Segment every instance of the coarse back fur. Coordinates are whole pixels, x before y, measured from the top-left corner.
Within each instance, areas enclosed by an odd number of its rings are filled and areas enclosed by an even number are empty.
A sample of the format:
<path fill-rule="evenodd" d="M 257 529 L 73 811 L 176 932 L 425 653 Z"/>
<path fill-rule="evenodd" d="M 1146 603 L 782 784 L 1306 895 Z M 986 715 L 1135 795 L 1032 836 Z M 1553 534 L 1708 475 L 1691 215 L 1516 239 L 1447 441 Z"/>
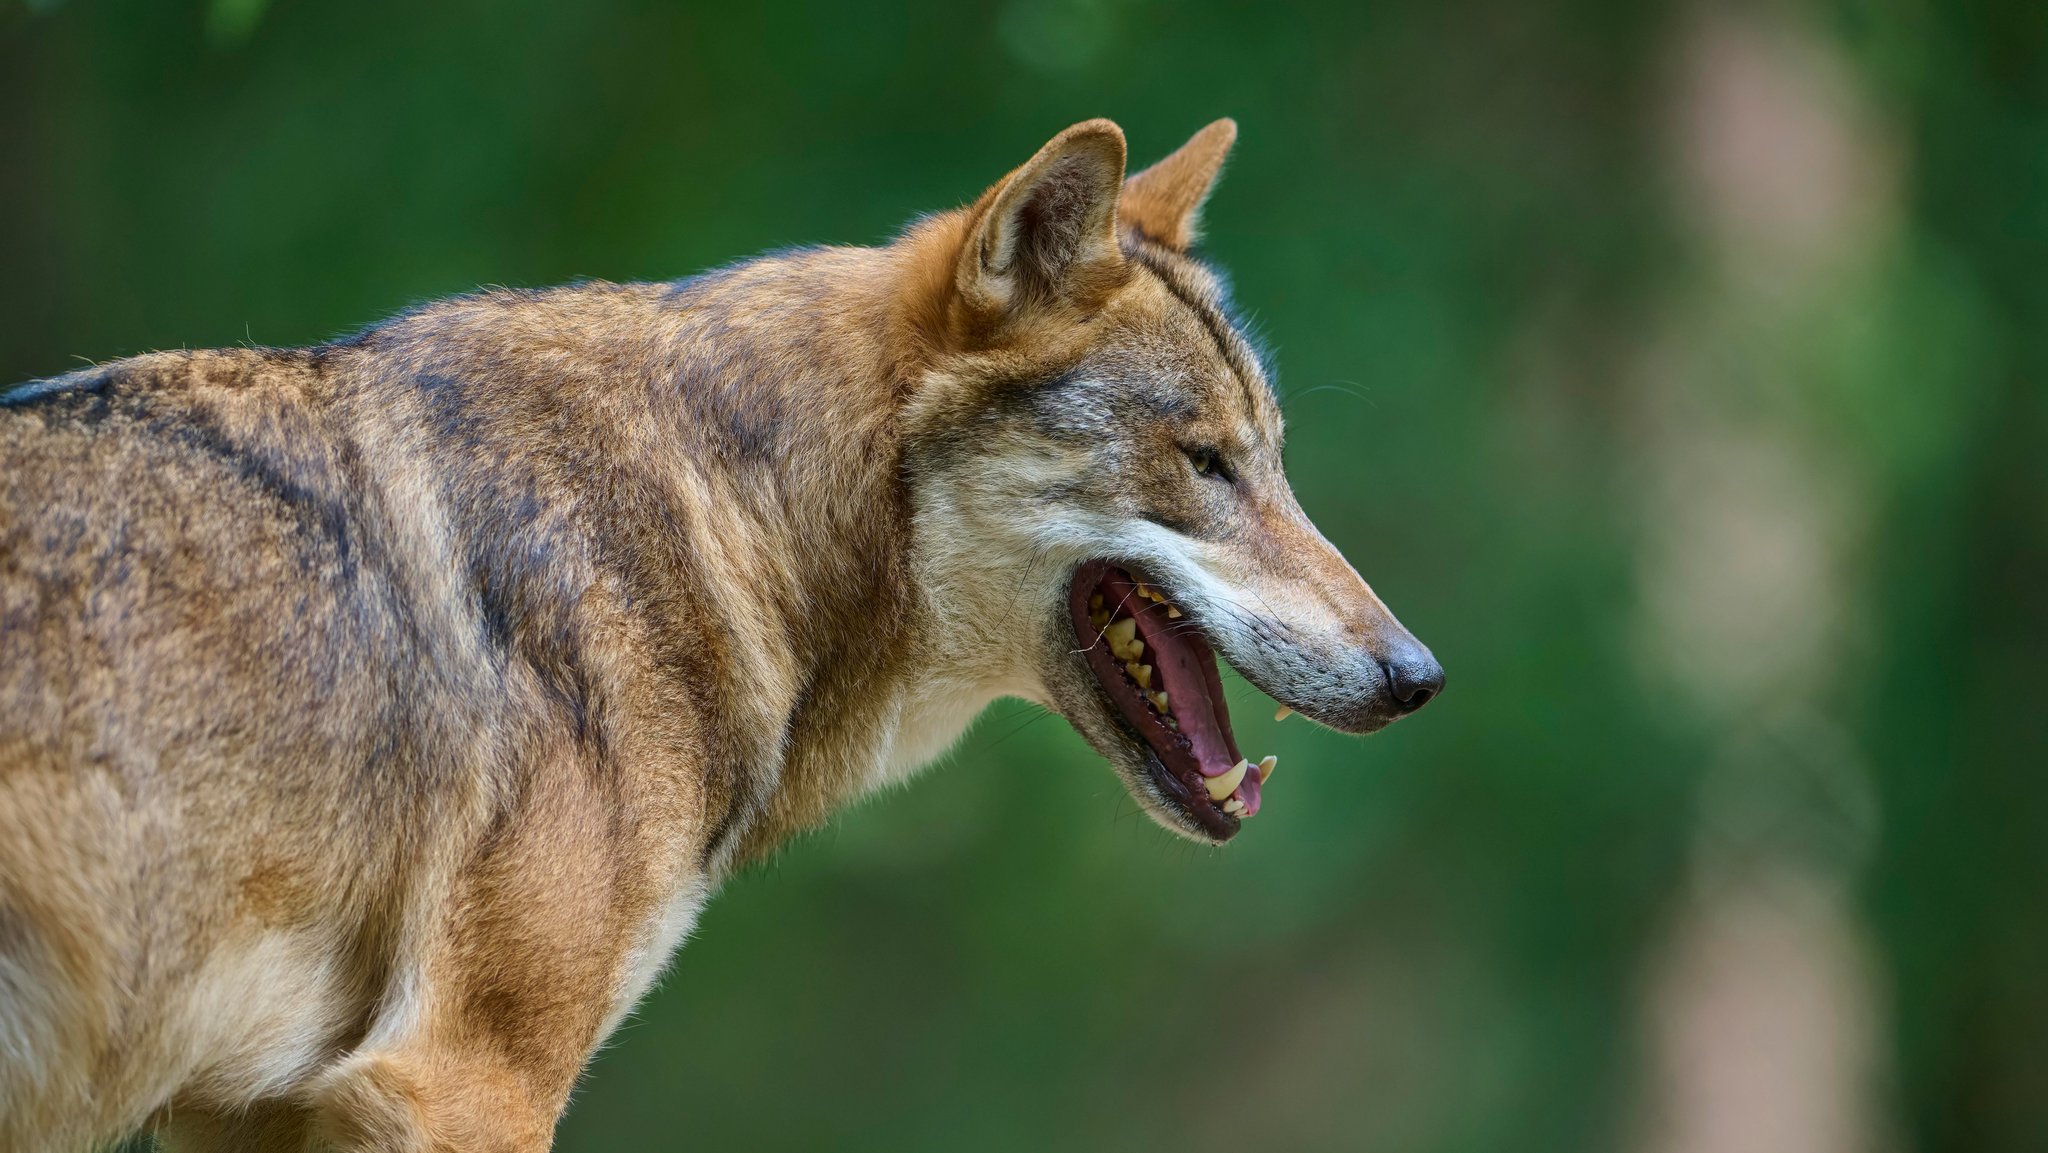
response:
<path fill-rule="evenodd" d="M 1150 563 L 1184 568 L 1191 606 L 1236 587 L 1306 607 L 1233 650 L 1217 607 L 1218 644 L 1268 690 L 1339 728 L 1385 723 L 1346 661 L 1400 628 L 1294 507 L 1278 469 L 1279 413 L 1257 363 L 1186 244 L 1234 129 L 1225 121 L 1126 185 L 1121 132 L 1101 120 L 1070 129 L 971 207 L 924 220 L 892 245 L 779 254 L 680 282 L 489 292 L 425 306 L 351 338 L 309 349 L 162 352 L 0 393 L 0 1150 L 75 1150 L 154 1124 L 173 1148 L 544 1149 L 586 1057 L 649 985 L 719 880 L 857 796 L 932 760 L 996 696 L 1019 695 L 1060 709 L 1135 782 L 1126 750 L 1080 699 L 1070 641 L 1046 622 L 1076 563 L 1103 552 L 1119 494 L 1089 490 L 1109 450 L 1120 482 L 1180 503 L 1142 514 L 1187 539 Z M 1242 474 L 1279 486 L 1231 512 L 1144 457 L 1200 422 L 1246 446 Z"/>

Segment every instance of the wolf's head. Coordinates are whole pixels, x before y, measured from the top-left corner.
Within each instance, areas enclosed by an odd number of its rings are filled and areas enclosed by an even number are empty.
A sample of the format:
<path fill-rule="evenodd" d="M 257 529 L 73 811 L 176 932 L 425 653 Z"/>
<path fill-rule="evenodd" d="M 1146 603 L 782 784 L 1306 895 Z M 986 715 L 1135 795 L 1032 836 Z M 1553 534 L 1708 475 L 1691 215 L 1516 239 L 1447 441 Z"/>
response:
<path fill-rule="evenodd" d="M 1190 252 L 1199 211 L 1237 134 L 1232 121 L 1215 122 L 1157 165 L 1125 179 L 1125 139 L 1116 125 L 1099 119 L 1068 128 L 966 210 L 927 222 L 918 238 L 931 290 L 917 325 L 936 346 L 910 403 L 905 465 L 914 502 L 923 582 L 950 638 L 985 655 L 992 675 L 1063 714 L 1114 766 L 1133 795 L 1164 826 L 1199 840 L 1224 841 L 1259 807 L 1264 770 L 1242 758 L 1232 736 L 1213 652 L 1286 707 L 1342 732 L 1369 733 L 1420 707 L 1443 689 L 1443 670 L 1299 509 L 1282 468 L 1282 416 L 1259 355 L 1230 315 L 1220 278 Z"/>

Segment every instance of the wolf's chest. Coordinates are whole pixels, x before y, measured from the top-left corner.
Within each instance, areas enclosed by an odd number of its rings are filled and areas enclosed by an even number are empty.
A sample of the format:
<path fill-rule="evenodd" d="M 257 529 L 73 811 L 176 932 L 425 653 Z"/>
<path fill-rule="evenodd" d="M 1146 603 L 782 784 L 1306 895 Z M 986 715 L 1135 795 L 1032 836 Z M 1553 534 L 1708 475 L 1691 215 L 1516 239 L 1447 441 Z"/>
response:
<path fill-rule="evenodd" d="M 700 871 L 680 879 L 675 891 L 651 923 L 644 928 L 642 939 L 629 959 L 600 1032 L 601 1037 L 608 1036 L 653 985 L 695 925 L 712 887 L 708 878 Z"/>

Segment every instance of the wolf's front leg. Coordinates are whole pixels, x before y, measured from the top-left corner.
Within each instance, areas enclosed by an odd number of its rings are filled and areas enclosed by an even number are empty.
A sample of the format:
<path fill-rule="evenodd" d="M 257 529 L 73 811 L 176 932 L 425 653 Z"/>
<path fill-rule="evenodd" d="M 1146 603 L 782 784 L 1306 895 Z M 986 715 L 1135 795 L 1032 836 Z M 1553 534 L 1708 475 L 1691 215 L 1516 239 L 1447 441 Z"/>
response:
<path fill-rule="evenodd" d="M 527 1153 L 547 1149 L 577 1075 L 600 1040 L 622 990 L 631 987 L 648 927 L 677 883 L 678 864 L 694 857 L 663 823 L 624 816 L 650 812 L 652 805 L 627 805 L 586 772 L 536 773 L 518 802 L 465 857 L 447 884 L 422 884 L 415 892 L 432 893 L 404 916 L 421 940 L 395 950 L 392 984 L 361 1045 L 316 1078 L 305 1094 L 315 1112 L 312 1148 L 365 1153 Z"/>
<path fill-rule="evenodd" d="M 596 1043 L 608 982 L 577 961 L 590 951 L 569 938 L 552 944 L 553 956 L 537 953 L 531 920 L 513 917 L 519 928 L 495 923 L 475 938 L 486 957 L 460 950 L 425 967 L 427 976 L 402 1011 L 410 1027 L 395 1031 L 373 1025 L 371 1040 L 316 1078 L 306 1091 L 313 1117 L 307 1153 L 533 1153 L 546 1150 L 579 1070 Z"/>
<path fill-rule="evenodd" d="M 564 1094 L 532 1084 L 487 1052 L 471 1054 L 421 1052 L 387 1054 L 353 1059 L 326 1083 L 319 1097 L 316 1136 L 310 1149 L 370 1153 L 532 1153 L 548 1149 Z"/>

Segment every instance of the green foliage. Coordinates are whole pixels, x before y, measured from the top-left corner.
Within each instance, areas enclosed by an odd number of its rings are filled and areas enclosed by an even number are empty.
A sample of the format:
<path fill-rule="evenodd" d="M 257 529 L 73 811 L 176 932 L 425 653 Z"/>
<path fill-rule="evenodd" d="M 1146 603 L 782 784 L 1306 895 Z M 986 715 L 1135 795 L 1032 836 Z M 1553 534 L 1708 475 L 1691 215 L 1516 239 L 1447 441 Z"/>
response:
<path fill-rule="evenodd" d="M 1207 216 L 1207 246 L 1274 351 L 1302 503 L 1449 670 L 1449 694 L 1419 717 L 1367 742 L 1268 720 L 1265 698 L 1234 684 L 1245 747 L 1281 756 L 1265 812 L 1228 852 L 1193 851 L 1148 825 L 1062 723 L 1001 705 L 939 771 L 851 813 L 724 891 L 663 985 L 593 1068 L 563 1129 L 562 1149 L 1119 1149 L 1235 1147 L 1568 1153 L 1625 1145 L 1644 1074 L 1638 1000 L 1643 967 L 1678 903 L 1718 724 L 1645 670 L 1635 369 L 1654 319 L 1697 295 L 1711 332 L 1743 334 L 1695 384 L 1811 435 L 1817 469 L 1873 491 L 1853 665 L 1822 706 L 1870 761 L 1881 818 L 1861 890 L 1887 974 L 1901 1129 L 1920 1148 L 2020 1149 L 2048 1123 L 2038 1038 L 2048 1033 L 2043 730 L 2048 425 L 2042 21 L 2037 7 L 1844 5 L 1817 14 L 1893 131 L 1903 169 L 1898 236 L 1800 313 L 1709 302 L 1651 107 L 1668 95 L 1670 6 L 1606 1 L 1171 6 L 1151 0 L 849 4 L 80 2 L 0 8 L 0 251 L 7 252 L 0 372 L 8 382 L 160 346 L 308 343 L 477 284 L 671 278 L 787 243 L 882 241 L 914 214 L 966 201 L 1067 122 L 1103 114 L 1121 121 L 1142 164 L 1217 115 L 1239 118 L 1243 140 Z"/>

